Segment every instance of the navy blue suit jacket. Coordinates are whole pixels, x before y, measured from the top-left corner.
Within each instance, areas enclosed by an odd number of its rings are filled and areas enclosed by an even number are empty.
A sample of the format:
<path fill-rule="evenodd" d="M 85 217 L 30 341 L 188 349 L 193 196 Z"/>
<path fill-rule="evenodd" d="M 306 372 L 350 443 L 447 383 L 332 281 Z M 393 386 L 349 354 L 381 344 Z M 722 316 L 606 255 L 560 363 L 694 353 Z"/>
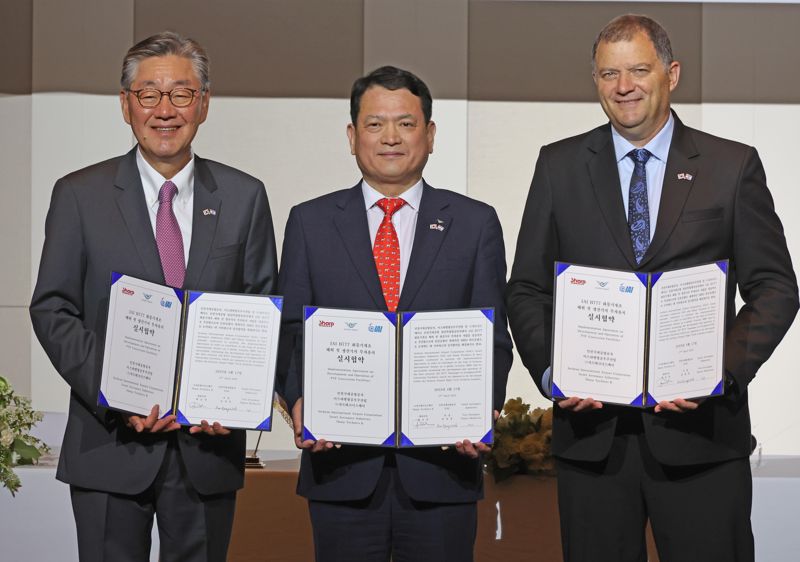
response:
<path fill-rule="evenodd" d="M 285 296 L 279 365 L 279 387 L 290 406 L 302 395 L 302 309 L 303 305 L 374 310 L 386 310 L 372 251 L 364 200 L 360 183 L 353 188 L 332 193 L 293 207 L 286 225 L 278 292 Z M 410 261 L 400 297 L 398 311 L 411 310 L 417 311 L 485 307 L 495 307 L 494 393 L 496 410 L 502 407 L 512 357 L 503 299 L 506 269 L 504 248 L 500 223 L 492 207 L 453 192 L 433 188 L 425 183 L 419 211 Z M 462 456 L 453 449 L 427 448 L 389 452 L 382 448 L 345 445 L 338 449 L 312 454 L 304 450 L 298 485 L 298 493 L 311 499 L 329 501 L 355 500 L 365 498 L 374 490 L 387 454 L 395 454 L 398 470 L 404 489 L 415 500 L 434 502 L 472 502 L 482 496 L 482 477 L 479 462 Z M 444 230 L 430 229 L 429 224 L 442 224 Z"/>

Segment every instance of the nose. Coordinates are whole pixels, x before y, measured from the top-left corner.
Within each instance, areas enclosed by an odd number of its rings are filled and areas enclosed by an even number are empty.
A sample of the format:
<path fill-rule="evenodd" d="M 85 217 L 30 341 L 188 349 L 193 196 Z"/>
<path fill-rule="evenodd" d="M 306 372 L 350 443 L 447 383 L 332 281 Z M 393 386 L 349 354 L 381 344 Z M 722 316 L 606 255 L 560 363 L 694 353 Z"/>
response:
<path fill-rule="evenodd" d="M 629 73 L 625 72 L 621 72 L 619 75 L 616 86 L 617 92 L 624 95 L 630 92 L 635 88 L 634 81 Z"/>
<path fill-rule="evenodd" d="M 163 92 L 161 98 L 158 104 L 154 109 L 154 113 L 156 117 L 167 119 L 175 115 L 176 109 L 172 103 L 168 94 Z"/>
<path fill-rule="evenodd" d="M 389 123 L 383 129 L 383 134 L 381 140 L 382 143 L 391 146 L 393 146 L 401 143 L 402 141 L 397 125 L 393 123 Z"/>

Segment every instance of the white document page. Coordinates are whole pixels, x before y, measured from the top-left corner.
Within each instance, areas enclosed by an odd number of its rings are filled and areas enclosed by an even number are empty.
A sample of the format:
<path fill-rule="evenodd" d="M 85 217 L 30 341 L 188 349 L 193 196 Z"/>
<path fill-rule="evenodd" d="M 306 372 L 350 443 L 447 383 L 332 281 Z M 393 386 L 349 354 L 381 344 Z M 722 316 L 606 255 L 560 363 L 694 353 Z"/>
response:
<path fill-rule="evenodd" d="M 271 429 L 270 424 L 281 312 L 272 297 L 257 295 L 187 292 L 188 307 L 178 410 L 180 414 L 178 421 L 185 424 L 199 424 L 203 419 L 211 423 L 216 421 L 228 428 Z"/>
<path fill-rule="evenodd" d="M 493 322 L 482 310 L 455 310 L 451 311 L 403 313 L 404 324 L 402 330 L 401 431 L 404 438 L 401 443 L 407 445 L 450 445 L 465 439 L 475 442 L 481 441 L 492 428 Z M 493 310 L 489 309 L 488 314 L 493 317 Z"/>
<path fill-rule="evenodd" d="M 115 409 L 146 416 L 157 403 L 160 407 L 160 415 L 164 415 L 172 405 L 180 325 L 181 303 L 173 289 L 122 274 L 111 286 L 99 402 Z"/>
<path fill-rule="evenodd" d="M 303 408 L 305 430 L 311 434 L 308 438 L 344 443 L 379 445 L 393 445 L 395 432 L 396 356 L 396 328 L 386 315 L 380 312 L 317 308 L 305 319 L 304 340 L 304 369 Z"/>
<path fill-rule="evenodd" d="M 720 383 L 724 375 L 723 356 L 725 333 L 726 273 L 715 263 L 664 273 L 652 281 L 649 377 L 649 392 L 656 401 L 709 396 Z"/>
<path fill-rule="evenodd" d="M 557 389 L 565 396 L 590 397 L 603 402 L 629 404 L 642 396 L 645 358 L 647 287 L 635 273 L 563 264 L 556 264 L 565 268 L 557 275 L 554 299 L 552 377 L 554 397 L 558 395 Z"/>

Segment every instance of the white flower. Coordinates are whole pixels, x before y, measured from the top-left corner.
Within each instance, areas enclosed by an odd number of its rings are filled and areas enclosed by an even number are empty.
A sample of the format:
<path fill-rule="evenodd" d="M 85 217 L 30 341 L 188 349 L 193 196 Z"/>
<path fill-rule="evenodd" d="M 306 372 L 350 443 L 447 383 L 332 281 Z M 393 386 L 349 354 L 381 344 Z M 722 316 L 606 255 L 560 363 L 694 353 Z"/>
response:
<path fill-rule="evenodd" d="M 4 429 L 0 434 L 0 444 L 4 447 L 9 448 L 14 441 L 15 437 L 14 432 L 10 429 Z"/>

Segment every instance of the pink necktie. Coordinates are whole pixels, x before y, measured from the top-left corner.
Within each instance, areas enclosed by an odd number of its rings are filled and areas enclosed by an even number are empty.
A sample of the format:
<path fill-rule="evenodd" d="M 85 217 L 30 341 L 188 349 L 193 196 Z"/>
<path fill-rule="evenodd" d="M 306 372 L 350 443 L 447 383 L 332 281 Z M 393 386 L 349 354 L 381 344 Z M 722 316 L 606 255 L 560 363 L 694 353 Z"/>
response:
<path fill-rule="evenodd" d="M 185 275 L 185 264 L 183 242 L 181 233 L 172 205 L 173 198 L 177 193 L 177 187 L 172 181 L 166 181 L 160 189 L 158 198 L 159 204 L 156 220 L 156 240 L 165 281 L 167 285 L 178 288 L 182 287 Z"/>
<path fill-rule="evenodd" d="M 373 253 L 383 293 L 388 310 L 394 312 L 398 305 L 400 290 L 400 249 L 397 234 L 392 222 L 392 215 L 406 203 L 402 198 L 382 198 L 375 204 L 382 209 L 385 214 L 377 233 L 373 249 Z"/>

